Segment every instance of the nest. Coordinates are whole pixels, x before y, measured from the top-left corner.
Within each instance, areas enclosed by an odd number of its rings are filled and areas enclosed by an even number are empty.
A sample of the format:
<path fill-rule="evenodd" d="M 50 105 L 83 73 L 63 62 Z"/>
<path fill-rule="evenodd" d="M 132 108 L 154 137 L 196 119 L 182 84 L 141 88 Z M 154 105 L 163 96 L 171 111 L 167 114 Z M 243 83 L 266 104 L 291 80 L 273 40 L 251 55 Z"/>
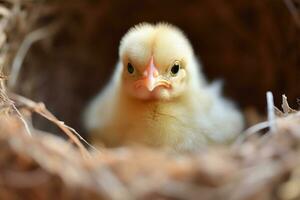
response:
<path fill-rule="evenodd" d="M 41 84 L 41 77 L 48 77 L 36 69 L 44 55 L 40 51 L 53 48 L 53 44 L 60 44 L 63 36 L 71 41 L 67 46 L 78 50 L 82 56 L 80 60 L 95 66 L 82 52 L 87 43 L 82 41 L 82 35 L 73 34 L 77 29 L 65 30 L 65 24 L 75 17 L 92 24 L 81 34 L 85 37 L 95 32 L 91 18 L 99 15 L 100 19 L 108 9 L 109 2 L 99 3 L 103 13 L 92 12 L 94 5 L 75 1 L 74 3 L 40 3 L 32 1 L 8 1 L 1 1 L 0 12 L 0 67 L 0 144 L 0 199 L 141 199 L 215 199 L 247 200 L 252 199 L 273 199 L 292 200 L 300 198 L 300 113 L 290 107 L 284 95 L 282 99 L 282 111 L 276 108 L 271 93 L 267 94 L 268 120 L 251 126 L 232 145 L 226 146 L 211 147 L 190 153 L 176 153 L 158 149 L 149 149 L 145 147 L 122 147 L 114 149 L 96 148 L 91 145 L 72 128 L 61 121 L 49 111 L 43 103 L 38 103 L 15 93 L 21 93 L 32 98 L 43 97 L 43 91 L 33 96 L 33 92 L 39 90 L 33 86 Z M 292 34 L 296 33 L 300 24 L 298 14 L 294 2 L 286 0 L 284 5 L 290 10 L 289 17 L 294 24 Z M 228 24 L 238 31 L 240 26 L 233 26 L 237 23 L 232 15 L 221 12 L 222 16 L 227 16 Z M 61 69 L 54 74 L 65 73 L 61 59 L 70 57 L 70 52 L 62 52 L 63 56 L 58 58 Z M 251 4 L 258 9 L 264 8 L 267 1 Z M 223 3 L 219 3 L 220 11 L 231 10 Z M 68 139 L 57 136 L 49 132 L 64 133 Z M 32 46 L 36 41 L 47 39 L 39 46 Z M 48 132 L 35 127 L 46 127 L 42 124 L 48 124 Z M 297 88 L 292 91 L 291 96 L 297 96 Z M 52 110 L 51 99 L 45 99 Z M 244 7 L 238 3 L 232 3 L 238 8 Z M 215 1 L 210 1 L 209 5 L 217 5 Z M 297 62 L 293 56 L 289 63 Z M 66 117 L 67 121 L 74 122 L 71 117 Z M 61 109 L 62 113 L 73 106 Z M 46 63 L 44 69 L 47 73 L 49 69 Z M 75 102 L 76 106 L 84 104 L 81 102 Z M 267 83 L 272 83 L 273 79 L 267 79 Z M 292 67 L 290 74 L 296 74 Z M 101 69 L 103 73 L 110 69 Z M 292 78 L 289 83 L 294 83 Z M 60 49 L 67 47 L 56 47 Z"/>

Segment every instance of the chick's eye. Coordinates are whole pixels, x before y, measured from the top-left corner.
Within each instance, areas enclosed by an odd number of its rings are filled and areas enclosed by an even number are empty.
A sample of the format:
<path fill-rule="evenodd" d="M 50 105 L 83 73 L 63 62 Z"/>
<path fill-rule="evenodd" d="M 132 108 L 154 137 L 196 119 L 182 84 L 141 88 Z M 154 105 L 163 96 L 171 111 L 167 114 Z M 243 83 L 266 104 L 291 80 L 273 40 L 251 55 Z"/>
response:
<path fill-rule="evenodd" d="M 133 74 L 134 72 L 134 68 L 131 63 L 128 63 L 127 66 L 127 70 L 129 74 Z"/>
<path fill-rule="evenodd" d="M 179 71 L 180 67 L 180 66 L 179 62 L 175 62 L 172 67 L 171 70 L 171 75 L 175 76 L 175 74 L 176 76 Z"/>

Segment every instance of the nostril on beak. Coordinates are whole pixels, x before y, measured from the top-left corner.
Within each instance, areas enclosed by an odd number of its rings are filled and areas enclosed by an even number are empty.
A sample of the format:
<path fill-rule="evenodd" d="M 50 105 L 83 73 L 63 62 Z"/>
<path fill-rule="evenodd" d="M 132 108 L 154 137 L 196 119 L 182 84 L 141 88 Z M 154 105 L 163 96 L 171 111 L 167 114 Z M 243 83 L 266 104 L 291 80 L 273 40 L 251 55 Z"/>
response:
<path fill-rule="evenodd" d="M 153 76 L 156 77 L 158 77 L 159 74 L 157 70 L 155 69 L 154 73 L 153 71 Z"/>

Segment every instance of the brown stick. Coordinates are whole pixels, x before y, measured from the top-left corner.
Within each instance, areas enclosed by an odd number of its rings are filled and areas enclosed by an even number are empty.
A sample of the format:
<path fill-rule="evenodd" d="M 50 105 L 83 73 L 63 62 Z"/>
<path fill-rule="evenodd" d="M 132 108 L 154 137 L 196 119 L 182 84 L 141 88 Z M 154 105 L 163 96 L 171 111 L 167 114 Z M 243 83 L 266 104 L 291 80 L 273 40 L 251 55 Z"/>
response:
<path fill-rule="evenodd" d="M 47 109 L 43 103 L 37 103 L 33 101 L 22 96 L 16 94 L 10 93 L 9 96 L 12 100 L 22 104 L 26 106 L 43 117 L 57 125 L 78 147 L 81 153 L 84 157 L 90 157 L 90 155 L 88 151 L 80 141 L 81 140 L 83 141 L 90 147 L 94 150 L 98 151 L 97 149 L 90 144 L 83 138 L 72 128 L 64 124 L 64 122 L 58 119 Z"/>

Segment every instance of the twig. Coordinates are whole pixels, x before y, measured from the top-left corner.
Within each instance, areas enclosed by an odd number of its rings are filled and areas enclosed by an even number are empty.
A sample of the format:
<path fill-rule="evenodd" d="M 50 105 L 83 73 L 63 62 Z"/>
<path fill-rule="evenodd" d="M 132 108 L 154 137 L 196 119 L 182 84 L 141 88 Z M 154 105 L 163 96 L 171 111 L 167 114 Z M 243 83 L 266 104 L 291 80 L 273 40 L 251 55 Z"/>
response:
<path fill-rule="evenodd" d="M 26 36 L 19 49 L 13 61 L 11 71 L 10 77 L 8 83 L 8 87 L 12 89 L 14 88 L 17 82 L 22 65 L 25 57 L 28 51 L 33 44 L 34 43 L 47 37 L 48 37 L 56 32 L 58 28 L 58 23 L 55 23 L 42 28 L 36 30 L 30 33 Z"/>
<path fill-rule="evenodd" d="M 28 125 L 26 121 L 21 113 L 17 108 L 14 103 L 14 101 L 11 105 L 13 109 L 17 114 L 17 115 L 24 125 L 25 129 L 29 136 L 32 136 L 32 134 Z"/>
<path fill-rule="evenodd" d="M 245 139 L 254 134 L 259 132 L 259 131 L 268 127 L 270 128 L 270 132 L 272 132 L 272 133 L 276 131 L 276 125 L 275 108 L 273 99 L 273 95 L 269 90 L 266 95 L 267 97 L 267 101 L 268 117 L 268 121 L 262 122 L 250 127 L 246 130 L 244 132 L 240 137 L 239 136 L 235 142 L 234 141 L 233 147 L 236 147 L 240 145 Z"/>
<path fill-rule="evenodd" d="M 9 107 L 13 109 L 16 113 L 18 117 L 22 122 L 26 131 L 29 136 L 33 136 L 32 135 L 31 131 L 26 121 L 21 113 L 17 108 L 15 105 L 15 103 L 8 98 L 5 90 L 1 88 L 0 91 L 0 98 L 2 102 L 7 104 L 7 107 Z"/>
<path fill-rule="evenodd" d="M 296 113 L 297 111 L 291 108 L 288 103 L 286 95 L 282 95 L 282 108 L 285 116 L 289 114 L 290 113 Z"/>
<path fill-rule="evenodd" d="M 250 127 L 243 132 L 243 134 L 239 135 L 241 136 L 237 138 L 233 145 L 233 147 L 236 147 L 243 143 L 244 140 L 250 136 L 257 133 L 261 130 L 266 128 L 269 127 L 269 122 L 267 121 L 263 122 L 262 122 Z"/>
<path fill-rule="evenodd" d="M 267 106 L 268 116 L 268 120 L 269 124 L 270 132 L 273 133 L 276 131 L 275 113 L 274 104 L 273 96 L 272 92 L 268 91 L 266 95 L 267 97 Z"/>
<path fill-rule="evenodd" d="M 291 14 L 292 14 L 293 17 L 295 22 L 296 22 L 298 28 L 300 28 L 300 17 L 296 7 L 295 7 L 294 3 L 290 0 L 283 0 Z"/>
<path fill-rule="evenodd" d="M 49 112 L 43 103 L 37 103 L 33 101 L 22 96 L 21 96 L 14 94 L 9 94 L 10 97 L 14 100 L 18 102 L 23 104 L 34 111 L 55 124 L 75 143 L 81 151 L 82 155 L 86 156 L 90 156 L 89 152 L 87 150 L 80 141 L 81 140 L 94 150 L 98 152 L 99 152 L 97 149 L 80 136 L 80 134 L 73 129 L 66 125 L 62 121 L 58 120 L 50 111 Z"/>
<path fill-rule="evenodd" d="M 290 109 L 287 101 L 287 97 L 284 95 L 282 95 L 282 107 L 284 114 L 288 114 Z"/>
<path fill-rule="evenodd" d="M 100 153 L 100 151 L 84 139 L 75 129 L 65 124 L 65 123 L 61 121 L 59 122 L 63 123 L 63 125 L 74 133 L 80 140 L 84 141 L 84 143 L 90 147 L 90 148 L 96 152 Z"/>

